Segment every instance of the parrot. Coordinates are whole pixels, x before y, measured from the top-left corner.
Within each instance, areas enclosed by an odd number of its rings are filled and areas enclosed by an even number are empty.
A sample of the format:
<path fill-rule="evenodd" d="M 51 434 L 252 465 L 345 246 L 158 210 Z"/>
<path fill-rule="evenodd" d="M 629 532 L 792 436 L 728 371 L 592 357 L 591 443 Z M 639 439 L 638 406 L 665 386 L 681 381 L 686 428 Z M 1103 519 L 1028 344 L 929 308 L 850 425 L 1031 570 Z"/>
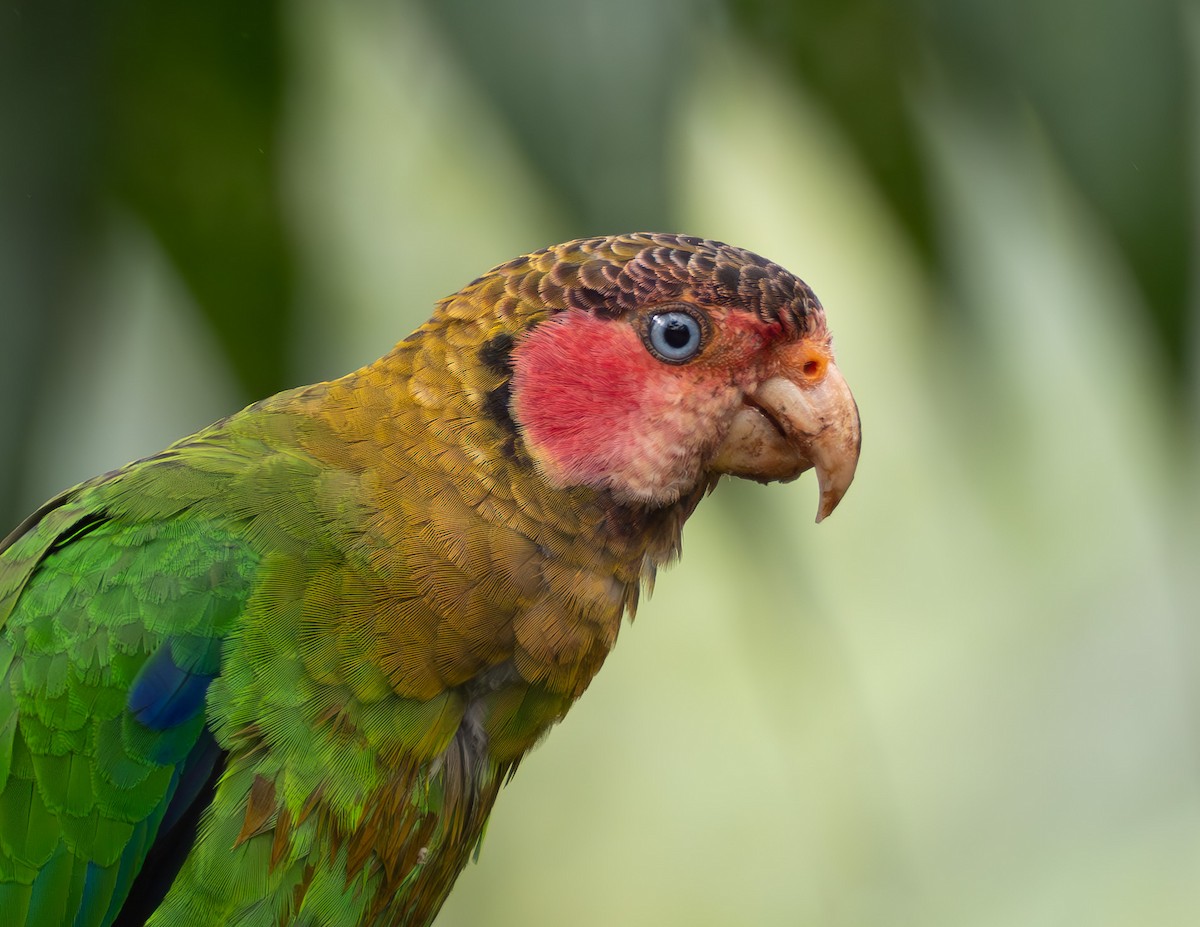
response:
<path fill-rule="evenodd" d="M 436 304 L 431 318 L 383 357 L 344 377 L 275 394 L 136 462 L 82 483 L 43 504 L 0 543 L 0 922 L 6 927 L 268 927 L 423 927 L 433 922 L 463 867 L 476 855 L 497 794 L 523 759 L 588 687 L 659 568 L 678 556 L 684 522 L 723 475 L 774 483 L 816 469 L 820 520 L 834 511 L 854 477 L 862 440 L 858 407 L 835 361 L 823 306 L 799 277 L 750 251 L 696 236 L 638 233 L 576 240 L 510 259 Z"/>

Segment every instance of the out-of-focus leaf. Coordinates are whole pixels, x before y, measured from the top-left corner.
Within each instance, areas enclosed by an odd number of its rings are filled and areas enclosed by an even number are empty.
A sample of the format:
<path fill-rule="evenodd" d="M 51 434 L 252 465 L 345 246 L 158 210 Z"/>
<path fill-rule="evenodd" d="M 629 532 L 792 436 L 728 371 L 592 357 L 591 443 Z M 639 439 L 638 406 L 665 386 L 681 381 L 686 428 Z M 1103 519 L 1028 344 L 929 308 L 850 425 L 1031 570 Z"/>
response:
<path fill-rule="evenodd" d="M 931 29 L 957 84 L 969 82 L 982 100 L 988 91 L 1015 92 L 1031 101 L 1074 179 L 1105 219 L 1132 266 L 1177 374 L 1185 361 L 1190 257 L 1194 249 L 1189 213 L 1190 166 L 1181 3 L 1172 0 L 1111 0 L 1100 5 L 1086 0 L 1022 0 L 1006 4 L 937 0 Z"/>
<path fill-rule="evenodd" d="M 565 4 L 554 0 L 428 0 L 422 5 L 458 52 L 461 65 L 509 122 L 527 156 L 574 220 L 567 235 L 670 227 L 668 194 L 671 186 L 666 144 L 680 77 L 685 72 L 690 28 L 707 4 L 702 0 L 673 0 L 648 5 L 637 0 L 616 0 L 594 5 Z"/>
<path fill-rule="evenodd" d="M 296 361 L 300 379 L 325 378 L 374 359 L 382 350 L 428 318 L 434 301 L 458 289 L 476 274 L 515 255 L 551 243 L 568 223 L 516 144 L 513 134 L 461 68 L 434 24 L 408 5 L 375 3 L 330 4 L 325 0 L 302 0 L 289 6 L 293 82 L 289 86 L 285 186 L 303 272 L 304 297 L 299 301 Z"/>
<path fill-rule="evenodd" d="M 837 119 L 917 243 L 944 265 L 937 251 L 911 98 L 933 72 L 971 109 L 994 108 L 1004 112 L 1031 106 L 1067 166 L 1131 264 L 1159 337 L 1178 377 L 1184 373 L 1188 343 L 1189 259 L 1195 245 L 1186 190 L 1190 189 L 1182 17 L 1184 5 L 1175 0 L 1074 0 L 995 2 L 988 0 L 796 0 L 729 0 L 737 22 L 758 41 L 775 52 Z"/>
<path fill-rule="evenodd" d="M 136 0 L 108 5 L 106 78 L 110 87 L 102 102 L 105 134 L 105 168 L 111 188 L 139 214 L 163 244 L 216 332 L 249 396 L 259 397 L 284 386 L 292 301 L 292 268 L 276 182 L 276 131 L 280 107 L 283 55 L 277 4 L 215 0 L 201 4 L 166 4 Z"/>
<path fill-rule="evenodd" d="M 778 57 L 806 89 L 824 102 L 905 225 L 915 244 L 929 257 L 933 252 L 933 229 L 919 142 L 906 102 L 906 92 L 912 84 L 922 42 L 919 24 L 906 4 L 885 0 L 728 0 L 736 22 L 761 46 Z"/>
<path fill-rule="evenodd" d="M 0 16 L 0 122 L 6 140 L 0 144 L 0 436 L 0 525 L 9 526 L 25 513 L 19 499 L 23 449 L 27 446 L 47 372 L 43 358 L 67 322 L 62 316 L 62 299 L 71 286 L 90 207 L 96 157 L 96 115 L 94 111 L 97 7 L 47 0 L 6 5 Z"/>

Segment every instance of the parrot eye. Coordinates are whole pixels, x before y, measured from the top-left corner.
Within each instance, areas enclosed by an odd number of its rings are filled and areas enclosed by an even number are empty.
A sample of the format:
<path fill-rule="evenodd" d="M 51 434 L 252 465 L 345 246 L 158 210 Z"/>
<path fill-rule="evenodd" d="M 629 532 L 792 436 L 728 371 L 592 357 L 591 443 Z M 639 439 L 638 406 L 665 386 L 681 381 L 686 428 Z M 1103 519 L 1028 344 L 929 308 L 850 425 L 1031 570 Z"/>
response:
<path fill-rule="evenodd" d="M 689 361 L 699 353 L 703 341 L 704 329 L 699 319 L 691 312 L 678 309 L 666 310 L 650 315 L 644 335 L 644 340 L 650 352 L 663 361 L 677 364 Z"/>

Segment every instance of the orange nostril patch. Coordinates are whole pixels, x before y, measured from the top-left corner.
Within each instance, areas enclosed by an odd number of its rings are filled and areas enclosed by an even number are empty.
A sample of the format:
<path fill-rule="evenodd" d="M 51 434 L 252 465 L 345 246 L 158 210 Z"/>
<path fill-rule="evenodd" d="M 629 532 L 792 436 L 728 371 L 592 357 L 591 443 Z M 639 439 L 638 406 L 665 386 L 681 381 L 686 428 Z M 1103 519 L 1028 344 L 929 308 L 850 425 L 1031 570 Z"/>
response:
<path fill-rule="evenodd" d="M 783 346 L 778 356 L 779 370 L 797 383 L 805 382 L 815 384 L 823 380 L 827 374 L 831 359 L 828 345 L 815 339 L 805 339 Z"/>
<path fill-rule="evenodd" d="M 810 351 L 801 357 L 800 372 L 804 379 L 808 381 L 819 381 L 825 376 L 828 363 L 828 358 L 823 354 Z"/>

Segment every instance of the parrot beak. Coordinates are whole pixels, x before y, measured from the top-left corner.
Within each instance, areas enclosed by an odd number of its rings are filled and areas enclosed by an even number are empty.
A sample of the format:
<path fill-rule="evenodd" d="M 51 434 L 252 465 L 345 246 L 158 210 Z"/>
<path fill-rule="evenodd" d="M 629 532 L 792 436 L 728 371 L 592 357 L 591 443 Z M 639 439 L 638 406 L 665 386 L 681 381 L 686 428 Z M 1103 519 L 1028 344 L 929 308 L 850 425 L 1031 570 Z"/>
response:
<path fill-rule="evenodd" d="M 825 350 L 802 343 L 789 350 L 778 372 L 760 382 L 745 397 L 745 403 L 737 412 L 713 462 L 713 471 L 764 482 L 791 481 L 810 468 L 816 468 L 821 496 L 816 521 L 820 522 L 834 510 L 853 481 L 861 444 L 860 423 L 857 406 L 845 380 Z"/>

